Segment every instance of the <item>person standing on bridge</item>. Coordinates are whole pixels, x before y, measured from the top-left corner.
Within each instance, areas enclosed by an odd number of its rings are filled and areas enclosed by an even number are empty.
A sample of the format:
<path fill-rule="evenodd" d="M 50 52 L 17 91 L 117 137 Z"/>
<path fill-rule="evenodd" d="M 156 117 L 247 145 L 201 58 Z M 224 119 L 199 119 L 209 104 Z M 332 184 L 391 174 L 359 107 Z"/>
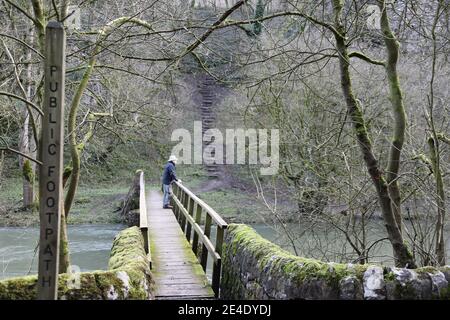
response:
<path fill-rule="evenodd" d="M 175 181 L 181 183 L 181 180 L 176 177 L 176 166 L 177 158 L 173 155 L 171 155 L 168 160 L 167 164 L 165 165 L 162 177 L 163 189 L 164 194 L 163 199 L 163 208 L 166 209 L 172 209 L 172 207 L 169 203 L 169 199 L 171 192 L 171 184 Z"/>

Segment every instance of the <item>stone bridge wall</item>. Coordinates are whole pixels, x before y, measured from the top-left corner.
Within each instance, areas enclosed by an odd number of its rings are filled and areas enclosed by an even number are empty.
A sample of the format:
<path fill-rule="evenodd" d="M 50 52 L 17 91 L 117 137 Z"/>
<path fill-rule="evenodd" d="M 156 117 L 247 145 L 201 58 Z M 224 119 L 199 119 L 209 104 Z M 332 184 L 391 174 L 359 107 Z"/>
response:
<path fill-rule="evenodd" d="M 450 299 L 450 266 L 440 268 L 426 267 L 413 270 L 398 268 L 385 268 L 374 265 L 362 265 L 327 263 L 295 256 L 259 236 L 253 229 L 245 225 L 232 224 L 226 232 L 221 287 L 221 298 L 226 299 L 374 299 L 378 300 L 391 299 Z"/>
<path fill-rule="evenodd" d="M 104 271 L 84 272 L 79 274 L 80 286 L 75 286 L 76 282 L 72 281 L 77 278 L 64 273 L 59 276 L 58 298 L 64 300 L 98 299 L 103 300 L 140 299 L 153 299 L 153 283 L 149 267 L 149 262 L 145 253 L 143 238 L 140 229 L 136 227 L 131 227 L 120 232 L 115 238 L 113 242 L 109 264 L 109 271 Z M 37 279 L 36 275 L 9 279 L 0 281 L 0 300 L 9 299 L 35 299 L 37 295 L 37 289 L 36 285 Z"/>

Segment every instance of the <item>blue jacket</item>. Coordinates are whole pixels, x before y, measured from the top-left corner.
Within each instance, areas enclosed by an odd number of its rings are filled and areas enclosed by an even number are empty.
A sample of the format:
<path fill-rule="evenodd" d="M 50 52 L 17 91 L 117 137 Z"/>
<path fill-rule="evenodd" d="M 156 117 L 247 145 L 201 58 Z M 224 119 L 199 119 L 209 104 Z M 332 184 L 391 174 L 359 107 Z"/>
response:
<path fill-rule="evenodd" d="M 164 168 L 162 179 L 163 184 L 168 185 L 169 185 L 174 181 L 178 181 L 177 176 L 176 178 L 175 164 L 171 161 L 167 163 Z"/>

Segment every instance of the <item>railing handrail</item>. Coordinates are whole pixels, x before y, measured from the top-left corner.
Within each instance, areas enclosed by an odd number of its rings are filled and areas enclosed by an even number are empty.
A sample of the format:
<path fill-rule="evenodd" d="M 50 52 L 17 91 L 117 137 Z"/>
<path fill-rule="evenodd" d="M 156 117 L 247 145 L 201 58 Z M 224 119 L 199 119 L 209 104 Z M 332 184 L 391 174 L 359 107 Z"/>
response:
<path fill-rule="evenodd" d="M 201 240 L 203 244 L 205 244 L 208 250 L 212 255 L 215 261 L 221 259 L 220 255 L 216 252 L 216 249 L 209 238 L 203 234 L 203 231 L 198 223 L 195 222 L 193 218 L 189 215 L 188 211 L 183 206 L 178 198 L 174 198 L 174 200 L 178 205 L 183 212 L 184 214 L 193 226 L 196 231 L 201 234 Z"/>
<path fill-rule="evenodd" d="M 216 297 L 219 297 L 222 259 L 222 249 L 224 237 L 224 233 L 228 225 L 217 212 L 213 209 L 186 187 L 179 182 L 175 182 L 172 197 L 172 203 L 174 207 L 174 213 L 188 241 L 191 242 L 191 236 L 193 236 L 192 241 L 192 249 L 197 257 L 199 253 L 199 240 L 202 246 L 200 261 L 203 269 L 206 273 L 209 255 L 213 256 L 212 285 L 211 285 Z M 211 233 L 211 228 L 212 224 L 217 225 L 215 246 L 210 239 Z M 204 229 L 200 226 L 203 211 L 206 215 L 205 220 Z"/>
<path fill-rule="evenodd" d="M 176 181 L 174 183 L 179 187 L 186 193 L 188 194 L 191 199 L 192 199 L 206 211 L 211 217 L 215 222 L 216 224 L 222 228 L 226 229 L 228 225 L 224 220 L 218 213 L 202 200 L 195 195 L 195 194 L 182 184 Z"/>

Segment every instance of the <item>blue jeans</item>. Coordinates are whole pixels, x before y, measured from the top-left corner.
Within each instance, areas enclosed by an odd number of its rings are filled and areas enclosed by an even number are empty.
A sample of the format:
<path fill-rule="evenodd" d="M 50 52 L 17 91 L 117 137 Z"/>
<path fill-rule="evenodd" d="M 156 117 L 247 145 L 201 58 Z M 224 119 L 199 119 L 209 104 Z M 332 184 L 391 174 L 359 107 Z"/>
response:
<path fill-rule="evenodd" d="M 163 205 L 164 207 L 170 204 L 169 198 L 170 194 L 170 185 L 167 185 L 163 184 L 163 193 L 164 191 L 163 200 Z"/>

